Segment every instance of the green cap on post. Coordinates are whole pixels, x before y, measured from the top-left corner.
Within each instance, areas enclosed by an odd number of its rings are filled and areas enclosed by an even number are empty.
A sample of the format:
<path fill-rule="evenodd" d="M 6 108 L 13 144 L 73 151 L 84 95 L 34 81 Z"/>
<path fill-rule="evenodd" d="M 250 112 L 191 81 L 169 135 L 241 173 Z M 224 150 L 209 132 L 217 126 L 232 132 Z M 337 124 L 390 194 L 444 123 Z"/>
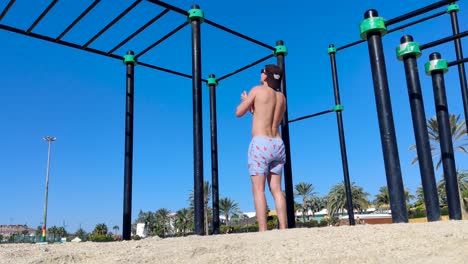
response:
<path fill-rule="evenodd" d="M 418 59 L 421 55 L 420 47 L 419 43 L 415 42 L 407 42 L 401 44 L 396 48 L 397 58 L 401 61 L 407 55 L 415 55 Z"/>
<path fill-rule="evenodd" d="M 343 105 L 339 104 L 340 105 L 335 105 L 333 109 L 333 111 L 338 112 L 344 111 L 343 110 Z"/>
<path fill-rule="evenodd" d="M 367 34 L 371 32 L 380 32 L 382 36 L 386 34 L 387 30 L 385 24 L 384 18 L 380 17 L 371 17 L 362 21 L 360 25 L 360 33 L 361 39 L 366 40 L 367 38 Z"/>
<path fill-rule="evenodd" d="M 275 56 L 280 55 L 288 56 L 286 55 L 288 54 L 287 47 L 283 45 L 278 45 L 274 47 L 276 48 L 275 49 L 274 54 Z"/>
<path fill-rule="evenodd" d="M 135 59 L 135 56 L 132 54 L 126 54 L 128 55 L 124 55 L 124 64 L 134 63 L 132 64 L 137 65 L 137 63 Z"/>
<path fill-rule="evenodd" d="M 434 59 L 436 60 L 431 60 L 425 64 L 425 69 L 426 75 L 431 76 L 431 73 L 434 71 L 443 71 L 443 73 L 447 73 L 448 72 L 448 68 L 447 61 L 443 59 Z"/>
<path fill-rule="evenodd" d="M 453 3 L 455 4 L 450 4 L 447 9 L 447 13 L 449 13 L 453 11 L 453 12 L 457 12 L 459 11 L 459 7 L 458 4 L 457 4 Z"/>
<path fill-rule="evenodd" d="M 212 85 L 217 86 L 218 82 L 217 84 L 217 79 L 214 77 L 209 77 L 207 80 L 207 84 L 208 86 Z"/>
<path fill-rule="evenodd" d="M 328 54 L 336 53 L 337 51 L 335 47 L 329 47 L 327 50 Z"/>
<path fill-rule="evenodd" d="M 197 8 L 193 8 L 188 11 L 188 18 L 189 22 L 192 22 L 194 20 L 199 20 L 201 24 L 204 20 L 204 13 L 201 9 Z"/>

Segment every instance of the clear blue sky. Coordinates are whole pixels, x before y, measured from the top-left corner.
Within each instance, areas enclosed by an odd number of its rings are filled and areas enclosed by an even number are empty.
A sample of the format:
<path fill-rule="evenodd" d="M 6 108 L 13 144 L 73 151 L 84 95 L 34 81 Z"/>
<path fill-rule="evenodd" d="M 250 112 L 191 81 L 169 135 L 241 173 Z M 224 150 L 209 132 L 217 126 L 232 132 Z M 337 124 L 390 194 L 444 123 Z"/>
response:
<path fill-rule="evenodd" d="M 47 143 L 41 139 L 45 136 L 56 136 L 58 141 L 53 142 L 49 192 L 48 226 L 65 224 L 68 231 L 74 232 L 80 225 L 90 232 L 97 223 L 122 226 L 123 190 L 125 88 L 125 66 L 120 61 L 0 30 L 2 58 L 0 69 L 2 79 L 1 154 L 0 224 L 27 224 L 35 228 L 42 222 L 43 214 L 47 151 Z M 329 58 L 326 49 L 330 43 L 340 46 L 359 39 L 359 25 L 366 10 L 376 8 L 382 17 L 389 19 L 436 1 L 333 1 L 239 1 L 231 2 L 200 0 L 199 4 L 209 19 L 273 46 L 278 39 L 284 40 L 290 54 L 286 57 L 287 73 L 288 111 L 290 119 L 332 108 L 334 104 Z M 174 212 L 188 205 L 188 197 L 193 186 L 192 103 L 191 80 L 143 67 L 136 66 L 135 95 L 133 199 L 133 220 L 140 210 L 149 211 L 166 208 Z M 371 194 L 370 200 L 386 182 L 367 47 L 365 43 L 337 54 L 338 69 L 351 180 Z M 247 149 L 250 139 L 250 117 L 236 118 L 234 112 L 242 91 L 248 90 L 259 82 L 260 65 L 221 82 L 217 89 L 219 169 L 220 196 L 235 199 L 243 211 L 254 211 L 246 159 Z M 290 124 L 293 183 L 311 182 L 319 195 L 325 195 L 331 187 L 343 180 L 336 119 L 334 113 Z M 395 57 L 395 49 L 402 34 L 411 34 L 419 43 L 426 43 L 451 34 L 450 18 L 447 14 L 432 21 L 384 37 L 385 52 L 403 180 L 406 187 L 413 193 L 421 183 L 418 166 L 409 164 L 416 153 L 407 149 L 415 142 L 403 66 Z M 221 76 L 267 55 L 270 51 L 202 23 L 202 65 L 204 79 L 211 73 Z M 191 74 L 191 27 L 187 27 L 142 57 L 141 61 Z M 83 44 L 134 1 L 102 1 L 93 13 L 66 36 L 64 40 Z M 99 49 L 110 49 L 162 10 L 158 7 L 144 2 L 90 46 Z M 90 2 L 86 1 L 61 1 L 33 32 L 56 37 Z M 152 26 L 115 53 L 122 55 L 130 49 L 137 53 L 183 22 L 185 17 L 172 13 Z M 18 1 L 0 23 L 26 29 L 50 2 L 42 1 Z M 438 51 L 450 61 L 455 59 L 454 46 L 450 43 L 425 52 L 419 61 L 427 118 L 435 115 L 431 79 L 423 74 L 423 66 L 431 52 Z M 209 109 L 208 87 L 203 86 L 204 177 L 211 181 Z M 463 112 L 457 69 L 452 67 L 445 77 L 450 111 L 456 115 Z M 465 31 L 468 19 L 466 1 L 461 1 L 459 16 L 461 31 Z M 456 154 L 457 168 L 468 169 L 467 156 Z M 188 10 L 194 1 L 168 0 L 172 4 Z M 467 41 L 463 39 L 465 55 L 468 51 Z M 1 0 L 0 9 L 4 8 L 8 1 Z M 272 200 L 268 196 L 269 206 L 273 208 Z M 274 58 L 265 63 L 276 63 Z"/>

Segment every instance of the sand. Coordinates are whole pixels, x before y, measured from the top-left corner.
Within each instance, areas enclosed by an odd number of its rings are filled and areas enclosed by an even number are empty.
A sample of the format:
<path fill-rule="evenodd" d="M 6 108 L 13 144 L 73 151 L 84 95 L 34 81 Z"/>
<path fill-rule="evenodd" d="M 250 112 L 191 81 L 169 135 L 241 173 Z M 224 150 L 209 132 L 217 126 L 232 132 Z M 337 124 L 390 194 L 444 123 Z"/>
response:
<path fill-rule="evenodd" d="M 227 234 L 212 236 L 194 236 L 163 239 L 152 237 L 137 241 L 128 241 L 101 243 L 90 242 L 40 245 L 36 244 L 0 244 L 0 263 L 20 264 L 25 263 L 270 263 L 445 263 L 468 263 L 468 221 L 462 221 L 444 221 L 428 223 L 366 225 L 314 228 L 300 228 L 285 230 L 276 230 L 260 233 Z"/>

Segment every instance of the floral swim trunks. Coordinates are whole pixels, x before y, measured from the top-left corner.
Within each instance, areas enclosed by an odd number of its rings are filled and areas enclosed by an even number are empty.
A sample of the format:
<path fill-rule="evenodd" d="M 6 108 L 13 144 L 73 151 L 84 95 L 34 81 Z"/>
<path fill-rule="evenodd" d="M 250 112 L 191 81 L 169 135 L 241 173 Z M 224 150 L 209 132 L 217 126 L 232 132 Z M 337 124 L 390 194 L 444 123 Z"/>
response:
<path fill-rule="evenodd" d="M 249 147 L 248 158 L 248 164 L 249 172 L 251 176 L 267 176 L 270 172 L 281 175 L 282 171 L 285 161 L 285 151 L 283 142 L 281 138 L 274 138 L 259 136 L 253 137 Z"/>

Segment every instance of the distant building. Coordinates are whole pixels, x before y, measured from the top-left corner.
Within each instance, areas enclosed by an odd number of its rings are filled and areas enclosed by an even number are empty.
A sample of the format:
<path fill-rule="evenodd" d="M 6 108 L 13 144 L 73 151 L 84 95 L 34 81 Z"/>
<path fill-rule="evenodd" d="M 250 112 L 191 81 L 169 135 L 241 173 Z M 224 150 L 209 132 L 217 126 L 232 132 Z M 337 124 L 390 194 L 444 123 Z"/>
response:
<path fill-rule="evenodd" d="M 25 235 L 34 236 L 36 235 L 36 230 L 28 227 L 27 225 L 0 225 L 0 234 L 6 238 L 10 237 L 12 235 L 17 234 L 21 234 Z"/>

